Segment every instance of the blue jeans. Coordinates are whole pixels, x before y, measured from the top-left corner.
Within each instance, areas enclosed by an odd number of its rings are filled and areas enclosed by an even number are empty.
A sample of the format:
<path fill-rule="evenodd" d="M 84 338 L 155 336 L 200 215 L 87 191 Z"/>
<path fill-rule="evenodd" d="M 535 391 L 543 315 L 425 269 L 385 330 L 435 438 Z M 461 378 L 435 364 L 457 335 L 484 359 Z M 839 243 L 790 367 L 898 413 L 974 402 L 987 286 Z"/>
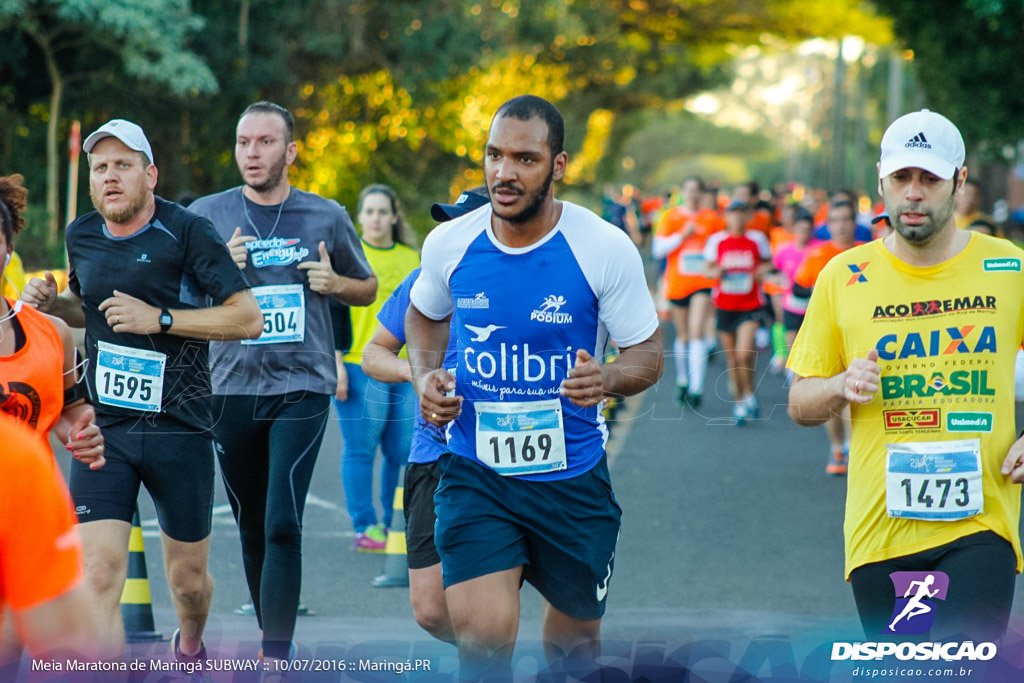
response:
<path fill-rule="evenodd" d="M 413 429 L 416 395 L 409 383 L 389 384 L 379 382 L 367 376 L 358 364 L 345 363 L 350 382 L 347 401 L 334 400 L 344 444 L 341 473 L 347 508 L 355 531 L 359 533 L 378 522 L 372 499 L 374 458 L 379 445 L 384 458 L 381 471 L 381 492 L 382 520 L 385 526 L 390 527 L 393 515 L 393 502 L 402 466 L 407 462 Z"/>

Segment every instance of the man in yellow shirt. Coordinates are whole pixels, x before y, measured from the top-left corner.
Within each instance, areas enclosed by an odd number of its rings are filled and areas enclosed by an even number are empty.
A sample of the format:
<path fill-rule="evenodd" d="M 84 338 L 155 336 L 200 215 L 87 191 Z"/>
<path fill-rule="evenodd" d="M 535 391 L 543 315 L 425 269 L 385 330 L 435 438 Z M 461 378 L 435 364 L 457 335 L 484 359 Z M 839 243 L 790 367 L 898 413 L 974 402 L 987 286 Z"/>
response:
<path fill-rule="evenodd" d="M 912 620 L 899 620 L 907 600 L 896 572 L 912 572 L 911 581 L 948 586 L 917 624 L 929 625 L 930 639 L 962 636 L 981 641 L 996 641 L 1006 630 L 1013 598 L 1014 576 L 1022 567 L 1019 535 L 1020 483 L 1024 478 L 1024 442 L 1014 436 L 1013 360 L 1024 336 L 1024 252 L 1004 240 L 955 229 L 953 206 L 966 178 L 964 142 L 957 128 L 941 115 L 925 110 L 896 119 L 882 138 L 878 186 L 895 231 L 889 237 L 848 250 L 831 261 L 821 274 L 788 363 L 795 375 L 790 394 L 790 414 L 799 425 L 820 425 L 849 403 L 853 421 L 845 521 L 846 569 L 864 629 L 870 641 L 923 630 L 905 630 Z"/>

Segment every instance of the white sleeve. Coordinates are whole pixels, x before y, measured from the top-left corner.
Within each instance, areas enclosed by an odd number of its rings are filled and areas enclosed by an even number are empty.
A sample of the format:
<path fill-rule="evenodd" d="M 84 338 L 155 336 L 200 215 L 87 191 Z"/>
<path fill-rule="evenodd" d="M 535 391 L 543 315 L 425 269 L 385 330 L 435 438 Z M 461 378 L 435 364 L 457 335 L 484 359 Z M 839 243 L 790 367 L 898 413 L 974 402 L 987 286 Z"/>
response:
<path fill-rule="evenodd" d="M 771 249 L 769 240 L 761 231 L 748 231 L 746 235 L 757 244 L 759 251 L 760 258 L 764 261 L 771 261 Z"/>
<path fill-rule="evenodd" d="M 718 247 L 722 239 L 722 231 L 714 233 L 711 237 L 708 238 L 703 251 L 703 256 L 705 261 L 711 263 L 717 263 L 718 259 Z"/>
<path fill-rule="evenodd" d="M 605 326 L 611 339 L 621 348 L 627 348 L 647 340 L 658 328 L 657 314 L 645 279 L 642 260 L 636 247 L 625 233 L 597 217 L 587 210 L 563 201 L 564 210 L 573 212 L 571 217 L 563 217 L 564 225 L 563 232 L 592 290 L 597 296 L 600 320 Z"/>
<path fill-rule="evenodd" d="M 652 241 L 651 252 L 653 258 L 658 259 L 665 258 L 668 254 L 682 243 L 683 239 L 681 231 L 668 236 L 655 236 Z"/>
<path fill-rule="evenodd" d="M 410 292 L 410 300 L 423 315 L 434 320 L 442 320 L 454 311 L 454 303 L 449 282 L 452 274 L 473 241 L 489 225 L 491 213 L 489 209 L 481 209 L 436 227 L 425 239 L 421 253 L 421 273 Z"/>
<path fill-rule="evenodd" d="M 442 320 L 450 314 L 454 308 L 451 292 L 444 266 L 445 256 L 443 233 L 448 226 L 440 226 L 426 236 L 421 253 L 421 273 L 410 292 L 411 303 L 425 316 L 433 320 Z"/>

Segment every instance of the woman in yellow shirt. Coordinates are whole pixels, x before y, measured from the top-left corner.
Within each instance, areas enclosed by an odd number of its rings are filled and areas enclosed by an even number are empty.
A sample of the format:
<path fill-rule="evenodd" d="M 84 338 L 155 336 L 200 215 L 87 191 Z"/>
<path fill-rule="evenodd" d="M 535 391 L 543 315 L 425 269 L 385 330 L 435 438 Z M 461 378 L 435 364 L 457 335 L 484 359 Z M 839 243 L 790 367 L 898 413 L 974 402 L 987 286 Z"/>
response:
<path fill-rule="evenodd" d="M 361 228 L 364 253 L 378 280 L 377 300 L 368 307 L 351 307 L 352 347 L 344 356 L 344 365 L 348 375 L 348 394 L 345 400 L 334 399 L 344 442 L 341 472 L 347 507 L 356 533 L 353 547 L 360 551 L 383 552 L 393 512 L 393 499 L 401 468 L 406 462 L 410 446 L 416 400 L 411 384 L 385 384 L 368 377 L 361 369 L 362 352 L 378 325 L 376 317 L 384 303 L 409 272 L 419 266 L 419 254 L 410 245 L 409 231 L 403 218 L 394 191 L 386 185 L 376 184 L 364 188 L 359 199 L 357 219 Z M 374 456 L 379 445 L 384 458 L 381 470 L 381 501 L 382 514 L 380 524 L 372 501 Z"/>

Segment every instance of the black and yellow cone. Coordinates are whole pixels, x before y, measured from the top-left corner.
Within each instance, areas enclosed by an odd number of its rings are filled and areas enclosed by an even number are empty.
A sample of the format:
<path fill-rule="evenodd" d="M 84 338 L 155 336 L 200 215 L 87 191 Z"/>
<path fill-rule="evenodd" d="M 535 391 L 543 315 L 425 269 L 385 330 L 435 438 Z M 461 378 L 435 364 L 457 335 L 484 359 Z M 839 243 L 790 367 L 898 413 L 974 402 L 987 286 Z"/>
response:
<path fill-rule="evenodd" d="M 148 576 L 144 552 L 144 544 L 138 508 L 136 507 L 133 517 L 129 543 L 129 551 L 127 577 L 120 601 L 126 639 L 130 643 L 163 640 L 162 634 L 155 631 L 155 627 Z"/>
<path fill-rule="evenodd" d="M 393 506 L 392 526 L 388 533 L 385 550 L 385 564 L 383 573 L 374 578 L 372 582 L 372 587 L 404 587 L 409 586 L 405 529 L 405 519 L 403 507 L 404 488 L 400 486 L 396 488 Z"/>

